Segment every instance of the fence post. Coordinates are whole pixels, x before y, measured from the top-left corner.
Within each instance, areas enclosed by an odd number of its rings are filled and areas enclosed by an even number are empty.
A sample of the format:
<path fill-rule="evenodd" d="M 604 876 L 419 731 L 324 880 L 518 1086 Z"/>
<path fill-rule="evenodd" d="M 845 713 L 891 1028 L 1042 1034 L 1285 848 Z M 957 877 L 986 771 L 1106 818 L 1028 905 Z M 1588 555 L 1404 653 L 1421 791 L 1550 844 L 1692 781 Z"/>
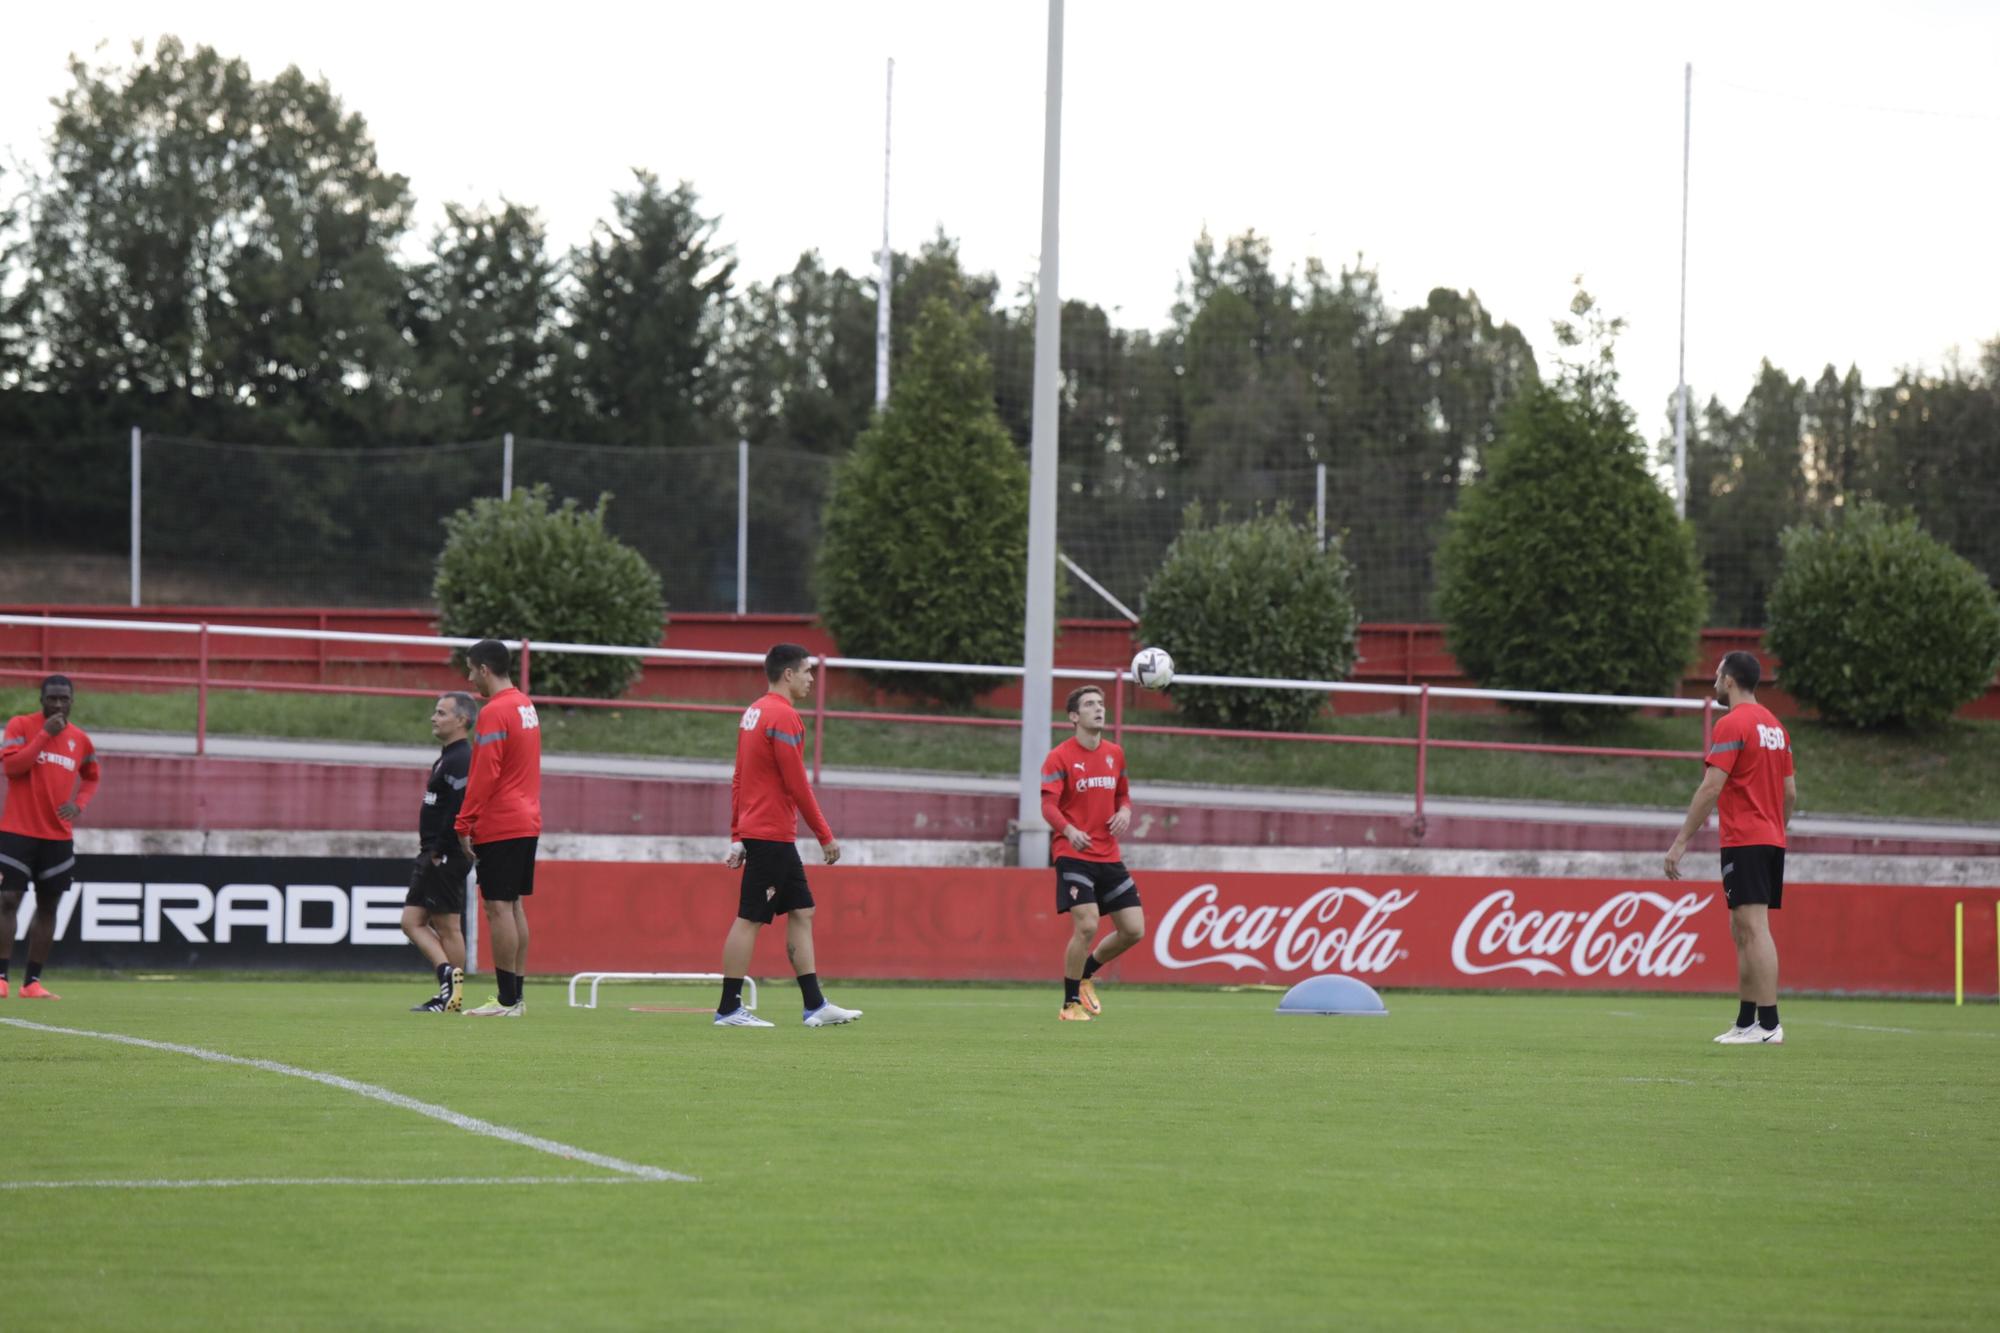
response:
<path fill-rule="evenodd" d="M 1417 757 L 1415 788 L 1415 808 L 1414 831 L 1420 838 L 1425 830 L 1425 798 L 1427 775 L 1428 726 L 1429 716 L 1429 685 L 1425 684 L 1420 687 L 1418 711 Z"/>
<path fill-rule="evenodd" d="M 325 636 L 330 627 L 329 617 L 324 610 L 317 615 L 318 627 L 321 636 L 317 643 L 317 683 L 323 685 L 327 683 L 328 649 L 328 641 Z"/>
<path fill-rule="evenodd" d="M 531 679 L 530 670 L 531 647 L 528 638 L 522 637 L 520 653 L 520 675 L 519 688 L 524 695 L 531 695 L 530 683 Z"/>
<path fill-rule="evenodd" d="M 1702 717 L 1702 755 L 1705 760 L 1711 746 L 1712 741 L 1713 713 L 1715 702 L 1712 697 L 1704 701 Z"/>
<path fill-rule="evenodd" d="M 141 606 L 141 573 L 142 497 L 141 474 L 142 435 L 140 427 L 132 426 L 130 434 L 130 466 L 131 473 L 129 507 L 129 559 L 130 605 L 135 608 Z"/>
<path fill-rule="evenodd" d="M 1114 684 L 1114 704 L 1113 727 L 1114 743 L 1123 745 L 1122 729 L 1127 679 L 1127 670 L 1121 669 Z"/>
<path fill-rule="evenodd" d="M 824 659 L 818 661 L 819 673 L 814 702 L 813 765 L 812 779 L 815 786 L 819 784 L 821 777 L 825 708 L 829 687 L 830 669 Z"/>
<path fill-rule="evenodd" d="M 736 563 L 736 615 L 743 616 L 747 610 L 748 506 L 749 464 L 749 446 L 746 440 L 739 440 L 738 453 L 738 495 Z"/>
<path fill-rule="evenodd" d="M 196 755 L 205 756 L 206 729 L 208 700 L 209 650 L 209 625 L 206 621 L 200 623 L 198 650 Z"/>
<path fill-rule="evenodd" d="M 501 497 L 503 502 L 511 498 L 513 486 L 514 462 L 514 435 L 507 431 L 503 436 L 503 448 Z"/>
<path fill-rule="evenodd" d="M 43 624 L 40 629 L 40 670 L 46 676 L 51 672 L 49 647 L 50 629 L 48 622 L 50 613 L 46 608 L 43 613 Z"/>
<path fill-rule="evenodd" d="M 1316 498 L 1315 502 L 1316 530 L 1318 549 L 1323 552 L 1326 550 L 1326 483 L 1327 472 L 1325 463 L 1317 463 L 1316 468 Z"/>

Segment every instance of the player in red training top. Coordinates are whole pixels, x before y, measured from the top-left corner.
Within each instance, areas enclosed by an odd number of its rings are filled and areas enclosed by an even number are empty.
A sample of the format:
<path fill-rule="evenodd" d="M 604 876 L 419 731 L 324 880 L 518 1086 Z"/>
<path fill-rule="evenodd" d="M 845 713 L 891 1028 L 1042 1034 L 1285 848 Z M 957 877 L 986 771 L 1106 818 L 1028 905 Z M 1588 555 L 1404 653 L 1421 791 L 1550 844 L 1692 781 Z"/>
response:
<path fill-rule="evenodd" d="M 742 868 L 737 915 L 724 942 L 722 996 L 714 1022 L 717 1026 L 774 1027 L 742 1007 L 741 992 L 759 930 L 778 914 L 787 914 L 786 950 L 801 989 L 806 1027 L 846 1024 L 863 1015 L 825 1001 L 818 982 L 812 929 L 813 901 L 795 843 L 798 817 L 803 814 L 830 866 L 838 861 L 841 850 L 809 786 L 802 755 L 804 725 L 796 707 L 811 695 L 814 667 L 807 648 L 783 642 L 768 651 L 764 670 L 771 689 L 741 715 L 731 793 L 731 844 L 724 864 Z"/>
<path fill-rule="evenodd" d="M 1798 802 L 1789 734 L 1772 713 L 1757 702 L 1754 692 L 1762 672 L 1754 654 L 1735 650 L 1721 659 L 1715 681 L 1716 697 L 1728 710 L 1715 726 L 1704 778 L 1694 797 L 1683 828 L 1665 857 L 1665 874 L 1671 880 L 1681 879 L 1680 862 L 1690 842 L 1719 803 L 1722 878 L 1739 968 L 1739 1011 L 1734 1025 L 1714 1039 L 1721 1044 L 1783 1044 L 1784 1036 L 1777 1009 L 1778 955 L 1770 931 L 1768 912 L 1781 908 L 1787 829 Z"/>
<path fill-rule="evenodd" d="M 1103 1011 L 1092 979 L 1099 968 L 1141 941 L 1144 935 L 1144 914 L 1136 884 L 1122 862 L 1118 839 L 1129 830 L 1132 813 L 1124 751 L 1104 736 L 1105 704 L 1103 691 L 1094 685 L 1073 689 L 1065 700 L 1074 735 L 1051 751 L 1041 767 L 1042 814 L 1062 842 L 1054 844 L 1058 911 L 1068 913 L 1074 925 L 1065 960 L 1065 997 L 1060 1019 L 1085 1022 Z M 1091 944 L 1103 913 L 1108 912 L 1116 931 L 1093 951 Z"/>
<path fill-rule="evenodd" d="M 52 949 L 58 903 L 70 887 L 75 861 L 71 826 L 94 797 L 101 771 L 90 738 L 70 721 L 75 687 L 66 676 L 52 675 L 41 683 L 41 712 L 11 717 L 0 737 L 0 766 L 6 778 L 6 800 L 0 815 L 0 998 L 8 994 L 8 967 L 17 929 L 18 910 L 31 881 L 36 895 L 22 998 L 57 1000 L 40 979 Z"/>
<path fill-rule="evenodd" d="M 503 642 L 489 639 L 473 645 L 467 652 L 469 682 L 485 700 L 475 724 L 474 749 L 465 794 L 454 824 L 462 849 L 476 864 L 477 884 L 489 933 L 500 995 L 467 1015 L 521 1017 L 525 1012 L 523 985 L 529 934 L 522 900 L 533 893 L 536 850 L 541 829 L 539 717 L 531 701 L 511 682 L 511 654 Z"/>

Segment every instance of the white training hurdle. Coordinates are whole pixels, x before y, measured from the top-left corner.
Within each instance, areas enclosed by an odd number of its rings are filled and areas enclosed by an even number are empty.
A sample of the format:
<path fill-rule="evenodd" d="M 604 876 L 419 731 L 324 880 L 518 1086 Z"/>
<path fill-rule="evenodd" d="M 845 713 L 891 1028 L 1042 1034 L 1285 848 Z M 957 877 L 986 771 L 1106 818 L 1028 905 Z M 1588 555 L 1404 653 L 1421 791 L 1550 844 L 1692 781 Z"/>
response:
<path fill-rule="evenodd" d="M 578 973 L 570 979 L 568 990 L 568 1007 L 597 1008 L 599 988 L 604 981 L 643 981 L 648 980 L 721 982 L 723 977 L 721 973 L 657 972 L 635 972 L 602 971 Z M 744 982 L 743 1007 L 753 1012 L 757 1007 L 757 984 L 753 978 L 745 977 Z M 587 1000 L 579 1004 L 578 985 L 586 980 L 590 983 Z"/>

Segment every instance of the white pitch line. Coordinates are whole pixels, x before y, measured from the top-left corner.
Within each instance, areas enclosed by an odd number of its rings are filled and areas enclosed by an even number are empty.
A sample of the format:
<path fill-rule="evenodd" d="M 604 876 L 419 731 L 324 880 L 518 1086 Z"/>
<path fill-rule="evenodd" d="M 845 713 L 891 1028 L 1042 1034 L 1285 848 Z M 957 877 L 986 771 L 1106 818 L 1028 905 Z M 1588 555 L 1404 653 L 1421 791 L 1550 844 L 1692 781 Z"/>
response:
<path fill-rule="evenodd" d="M 1903 1027 L 1864 1025 L 1825 1020 L 1815 1020 L 1818 1025 L 1848 1030 L 1904 1035 L 1915 1035 L 1993 1039 L 2000 1034 L 1992 1031 L 1935 1029 L 1915 1029 Z"/>
<path fill-rule="evenodd" d="M 698 1178 L 585 1150 L 472 1117 L 383 1088 L 336 1075 L 299 1068 L 272 1061 L 239 1057 L 197 1047 L 116 1034 L 53 1026 L 15 1018 L 0 1018 L 0 1024 L 41 1032 L 98 1039 L 131 1046 L 186 1055 L 209 1062 L 244 1067 L 320 1083 L 436 1119 L 464 1131 L 527 1147 L 559 1158 L 586 1163 L 642 1180 L 696 1183 Z"/>
<path fill-rule="evenodd" d="M 0 1191 L 93 1189 L 143 1190 L 148 1189 L 197 1189 L 250 1187 L 349 1186 L 433 1187 L 529 1185 L 533 1186 L 575 1184 L 614 1185 L 645 1183 L 637 1176 L 582 1177 L 578 1176 L 526 1177 L 355 1178 L 345 1177 L 299 1178 L 253 1178 L 49 1181 L 0 1181 Z"/>

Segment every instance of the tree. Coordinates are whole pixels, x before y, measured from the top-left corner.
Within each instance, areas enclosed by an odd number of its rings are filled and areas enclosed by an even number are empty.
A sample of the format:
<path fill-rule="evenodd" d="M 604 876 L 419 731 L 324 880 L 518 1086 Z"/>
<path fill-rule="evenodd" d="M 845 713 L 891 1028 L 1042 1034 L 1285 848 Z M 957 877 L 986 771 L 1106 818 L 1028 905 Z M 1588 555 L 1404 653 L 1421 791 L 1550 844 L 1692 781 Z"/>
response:
<path fill-rule="evenodd" d="M 4 169 L 0 169 L 0 396 L 20 390 L 28 368 L 28 350 L 20 299 L 16 290 L 15 276 L 22 242 L 20 234 L 21 200 Z M 0 414 L 0 428 L 4 428 L 5 414 Z"/>
<path fill-rule="evenodd" d="M 867 425 L 874 409 L 876 300 L 870 284 L 840 268 L 828 272 L 816 250 L 802 254 L 790 272 L 748 289 L 733 311 L 730 354 L 735 369 L 736 433 L 753 445 L 778 444 L 829 455 L 845 452 Z"/>
<path fill-rule="evenodd" d="M 1924 531 L 1914 517 L 1893 518 L 1882 506 L 1865 502 L 1816 524 L 1801 524 L 1783 533 L 1784 564 L 1771 598 L 1771 648 L 1783 661 L 1783 684 L 1794 697 L 1818 709 L 1827 720 L 1859 727 L 1938 724 L 1986 691 L 2000 665 L 2000 605 L 1986 576 Z"/>
<path fill-rule="evenodd" d="M 718 220 L 702 213 L 694 186 L 684 181 L 667 191 L 652 173 L 635 172 L 636 188 L 614 196 L 614 215 L 570 261 L 575 283 L 570 296 L 558 422 L 567 435 L 610 443 L 665 445 L 715 444 L 727 441 L 728 377 L 721 353 L 735 262 L 731 248 L 717 242 Z"/>
<path fill-rule="evenodd" d="M 666 620 L 660 578 L 643 557 L 608 533 L 604 520 L 612 496 L 605 492 L 589 510 L 570 497 L 555 507 L 547 486 L 518 488 L 509 499 L 483 498 L 445 520 L 447 539 L 437 559 L 434 589 L 441 636 L 518 639 L 651 648 L 661 641 Z M 553 653 L 532 657 L 530 686 L 543 696 L 615 698 L 640 675 L 638 658 Z"/>
<path fill-rule="evenodd" d="M 1450 521 L 1439 556 L 1438 604 L 1446 617 L 1448 646 L 1466 671 L 1484 687 L 1572 693 L 1657 694 L 1673 690 L 1694 651 L 1705 600 L 1691 532 L 1651 475 L 1628 411 L 1618 398 L 1612 347 L 1618 327 L 1580 289 L 1572 308 L 1583 324 L 1558 327 L 1558 341 L 1570 352 L 1558 383 L 1527 391 L 1509 405 L 1484 477 L 1468 490 Z M 1603 713 L 1550 704 L 1535 710 L 1567 727 L 1583 726 Z"/>
<path fill-rule="evenodd" d="M 1994 523 L 1991 497 L 2000 492 L 2000 339 L 1985 346 L 1979 366 L 1973 370 L 1953 363 L 1936 375 L 1907 370 L 1875 396 L 1874 496 L 1891 506 L 1910 508 L 1928 531 L 1991 578 L 2000 578 L 2000 524 Z"/>
<path fill-rule="evenodd" d="M 416 345 L 421 385 L 439 403 L 438 417 L 457 433 L 532 432 L 548 420 L 556 353 L 555 338 L 559 302 L 556 264 L 547 252 L 545 229 L 535 211 L 506 203 L 498 210 L 447 205 L 445 223 L 432 237 L 430 258 L 413 273 L 409 326 Z"/>
<path fill-rule="evenodd" d="M 1166 649 L 1185 669 L 1200 674 L 1307 680 L 1342 680 L 1354 666 L 1359 615 L 1352 599 L 1350 569 L 1337 543 L 1322 551 L 1313 533 L 1283 509 L 1246 520 L 1209 522 L 1198 504 L 1189 508 L 1183 529 L 1145 590 L 1143 629 L 1145 640 Z M 1284 731 L 1303 730 L 1326 703 L 1323 692 L 1256 690 L 1181 685 L 1173 694 L 1177 708 L 1196 724 Z"/>
<path fill-rule="evenodd" d="M 1694 524 L 1718 619 L 1729 626 L 1763 626 L 1766 602 L 1779 567 L 1779 534 L 1808 516 L 1807 445 L 1808 411 L 1806 386 L 1765 361 L 1741 409 L 1733 415 L 1711 401 L 1700 435 L 1690 437 L 1688 517 Z"/>
<path fill-rule="evenodd" d="M 58 101 L 47 174 L 32 187 L 34 228 L 25 294 L 29 331 L 47 357 L 46 384 L 124 425 L 117 400 L 151 404 L 150 421 L 186 429 L 220 429 L 253 410 L 263 438 L 311 443 L 350 439 L 375 431 L 409 359 L 395 316 L 404 290 L 393 256 L 411 207 L 406 180 L 381 169 L 364 120 L 346 109 L 328 86 L 290 67 L 268 82 L 255 80 L 245 63 L 167 36 L 123 70 L 71 62 L 72 87 Z"/>
<path fill-rule="evenodd" d="M 1002 664 L 1018 658 L 1025 592 L 1028 473 L 1026 462 L 998 419 L 993 403 L 990 365 L 978 344 L 974 323 L 941 298 L 926 304 L 911 330 L 909 358 L 893 385 L 888 407 L 836 468 L 816 570 L 821 617 L 845 654 L 863 657 Z M 954 704 L 965 704 L 996 682 L 991 677 L 883 673 L 869 676 L 884 686 Z"/>

